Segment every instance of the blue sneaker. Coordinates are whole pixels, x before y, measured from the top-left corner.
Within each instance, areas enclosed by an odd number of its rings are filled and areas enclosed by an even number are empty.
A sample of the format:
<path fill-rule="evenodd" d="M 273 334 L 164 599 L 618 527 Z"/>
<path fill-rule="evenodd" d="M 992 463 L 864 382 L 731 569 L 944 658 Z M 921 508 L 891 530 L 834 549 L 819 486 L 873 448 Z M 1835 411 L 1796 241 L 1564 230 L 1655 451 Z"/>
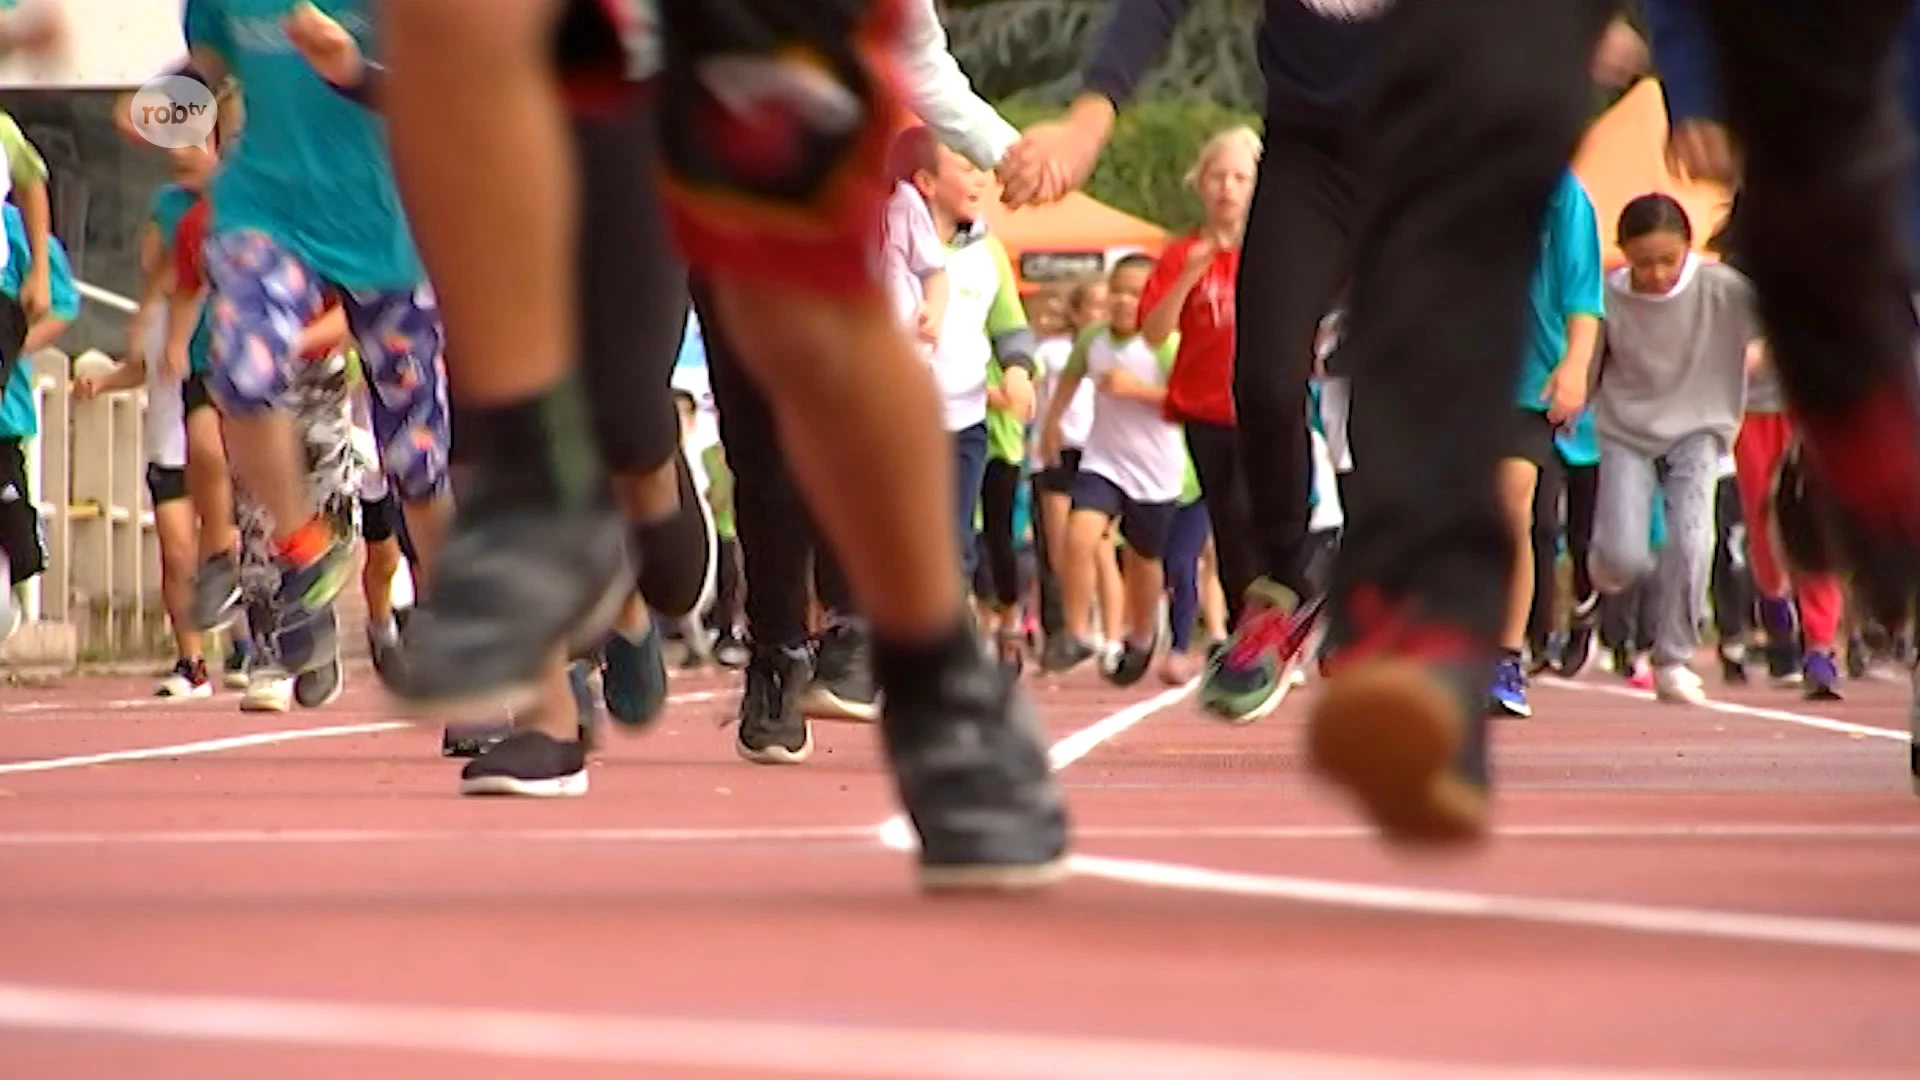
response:
<path fill-rule="evenodd" d="M 1500 660 L 1497 665 L 1491 691 L 1492 702 L 1497 712 L 1513 717 L 1526 718 L 1531 716 L 1531 709 L 1527 696 L 1527 681 L 1518 657 L 1508 657 Z"/>
<path fill-rule="evenodd" d="M 1804 694 L 1807 701 L 1841 701 L 1839 669 L 1833 652 L 1818 650 L 1809 650 L 1804 656 L 1802 665 Z"/>
<path fill-rule="evenodd" d="M 668 674 L 658 629 L 652 622 L 638 640 L 632 640 L 616 630 L 605 642 L 602 695 L 609 712 L 616 721 L 630 729 L 642 728 L 654 721 L 662 711 L 668 694 Z"/>

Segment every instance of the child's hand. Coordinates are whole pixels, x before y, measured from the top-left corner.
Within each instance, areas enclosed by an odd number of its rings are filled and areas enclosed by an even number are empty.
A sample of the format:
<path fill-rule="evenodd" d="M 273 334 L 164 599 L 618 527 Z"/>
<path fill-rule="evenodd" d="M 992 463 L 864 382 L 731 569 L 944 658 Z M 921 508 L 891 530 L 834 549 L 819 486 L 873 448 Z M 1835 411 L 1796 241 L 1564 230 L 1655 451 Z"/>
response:
<path fill-rule="evenodd" d="M 933 312 L 923 303 L 917 311 L 915 322 L 919 339 L 924 343 L 930 346 L 937 345 L 939 338 L 939 328 L 933 316 Z"/>
<path fill-rule="evenodd" d="M 1219 246 L 1211 236 L 1201 236 L 1188 250 L 1184 269 L 1189 273 L 1198 273 L 1203 271 L 1219 251 Z"/>
<path fill-rule="evenodd" d="M 1039 457 L 1042 465 L 1049 468 L 1057 466 L 1061 456 L 1060 435 L 1058 429 L 1054 427 L 1047 430 L 1042 433 L 1039 445 Z"/>
<path fill-rule="evenodd" d="M 342 25 L 309 2 L 303 2 L 296 6 L 283 23 L 283 29 L 288 39 L 320 76 L 336 86 L 349 87 L 357 85 L 361 80 L 364 67 L 364 58 L 358 43 Z"/>
<path fill-rule="evenodd" d="M 1548 379 L 1541 396 L 1547 407 L 1546 415 L 1552 424 L 1559 426 L 1571 423 L 1585 406 L 1588 392 L 1587 380 L 1583 371 L 1578 379 L 1563 365 L 1556 369 Z"/>
<path fill-rule="evenodd" d="M 75 377 L 71 382 L 70 388 L 73 399 L 81 402 L 89 401 L 97 397 L 101 391 L 101 378 L 95 374 L 88 374 Z"/>
<path fill-rule="evenodd" d="M 189 366 L 186 346 L 170 344 L 163 354 L 161 372 L 170 381 L 184 381 L 188 374 Z"/>

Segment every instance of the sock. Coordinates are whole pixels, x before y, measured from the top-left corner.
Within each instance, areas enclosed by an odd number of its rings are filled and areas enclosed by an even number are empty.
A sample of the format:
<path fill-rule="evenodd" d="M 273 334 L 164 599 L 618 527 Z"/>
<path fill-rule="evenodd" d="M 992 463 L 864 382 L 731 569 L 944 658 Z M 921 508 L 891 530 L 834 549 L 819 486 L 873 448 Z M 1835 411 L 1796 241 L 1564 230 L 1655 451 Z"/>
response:
<path fill-rule="evenodd" d="M 558 383 L 534 397 L 503 405 L 479 406 L 460 402 L 452 408 L 452 445 L 457 465 L 477 467 L 485 471 L 487 491 L 504 501 L 533 502 L 569 511 L 612 505 L 607 476 L 594 436 L 585 392 L 576 374 L 570 373 Z"/>
<path fill-rule="evenodd" d="M 295 567 L 309 567 L 324 556 L 333 544 L 332 530 L 327 522 L 319 515 L 314 515 L 283 539 L 277 539 L 274 543 L 275 553 Z"/>
<path fill-rule="evenodd" d="M 873 646 L 873 661 L 875 677 L 882 694 L 891 702 L 898 704 L 928 695 L 937 694 L 948 671 L 983 664 L 983 657 L 969 621 L 957 616 L 950 629 L 933 639 L 904 640 L 876 631 Z"/>

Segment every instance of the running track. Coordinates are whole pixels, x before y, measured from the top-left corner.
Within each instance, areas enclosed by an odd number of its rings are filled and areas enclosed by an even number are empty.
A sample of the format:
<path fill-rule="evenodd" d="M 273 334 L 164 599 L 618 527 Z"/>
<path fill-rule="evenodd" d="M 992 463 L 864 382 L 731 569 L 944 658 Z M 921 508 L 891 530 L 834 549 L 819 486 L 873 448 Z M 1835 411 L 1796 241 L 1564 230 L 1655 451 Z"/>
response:
<path fill-rule="evenodd" d="M 1157 687 L 1122 695 L 1090 678 L 1037 683 L 1080 828 L 1076 879 L 1040 898 L 934 901 L 914 894 L 870 729 L 818 724 L 815 761 L 795 769 L 751 767 L 732 755 L 727 686 L 714 677 L 675 679 L 679 700 L 656 732 L 607 746 L 583 801 L 461 800 L 432 733 L 393 725 L 370 678 L 359 674 L 345 699 L 325 711 L 245 717 L 230 696 L 179 705 L 144 700 L 149 681 L 77 679 L 53 690 L 0 689 L 0 1076 L 25 1080 L 418 1078 L 662 1078 L 886 1077 L 901 1080 L 1583 1080 L 1737 1076 L 1851 1080 L 1920 1077 L 1920 806 L 1905 777 L 1904 686 L 1856 681 L 1845 704 L 1820 706 L 1757 687 L 1705 708 L 1653 705 L 1599 674 L 1578 687 L 1537 687 L 1537 719 L 1497 731 L 1500 839 L 1477 856 L 1409 859 L 1384 852 L 1298 768 L 1301 694 L 1260 726 L 1225 729 Z"/>

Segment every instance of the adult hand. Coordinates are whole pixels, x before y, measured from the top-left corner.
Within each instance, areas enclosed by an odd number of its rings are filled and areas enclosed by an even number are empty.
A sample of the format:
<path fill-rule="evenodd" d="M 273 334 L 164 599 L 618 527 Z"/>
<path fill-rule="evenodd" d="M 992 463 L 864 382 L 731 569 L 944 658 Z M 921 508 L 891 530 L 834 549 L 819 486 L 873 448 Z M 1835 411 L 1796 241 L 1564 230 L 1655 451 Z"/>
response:
<path fill-rule="evenodd" d="M 1011 208 L 1057 201 L 1085 183 L 1092 173 L 1113 122 L 1113 105 L 1103 97 L 1088 95 L 1079 99 L 1062 119 L 1035 125 L 1008 151 L 997 168 L 1004 203 Z"/>
<path fill-rule="evenodd" d="M 1731 136 L 1725 127 L 1715 121 L 1691 120 L 1677 125 L 1670 133 L 1666 151 L 1666 163 L 1670 172 L 1683 178 L 1733 184 L 1738 172 L 1738 163 Z"/>

